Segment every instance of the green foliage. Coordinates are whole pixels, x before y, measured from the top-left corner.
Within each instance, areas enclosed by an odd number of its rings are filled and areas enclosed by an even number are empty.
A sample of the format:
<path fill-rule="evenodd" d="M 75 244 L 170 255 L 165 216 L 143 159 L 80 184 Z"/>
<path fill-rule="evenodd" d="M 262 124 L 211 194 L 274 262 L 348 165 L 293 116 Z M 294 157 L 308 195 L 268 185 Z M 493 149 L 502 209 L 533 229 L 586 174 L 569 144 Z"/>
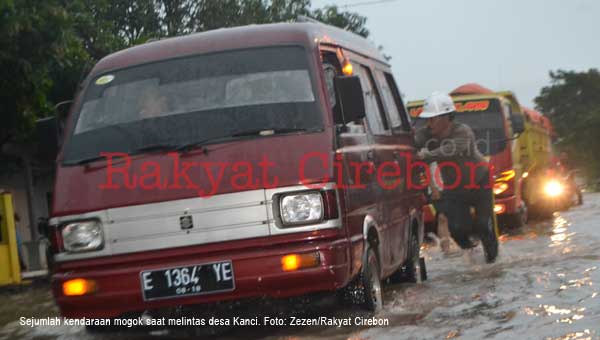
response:
<path fill-rule="evenodd" d="M 334 26 L 340 27 L 365 37 L 369 36 L 369 31 L 365 28 L 366 18 L 356 13 L 346 12 L 340 12 L 336 6 L 328 6 L 323 9 L 318 9 L 314 11 L 312 16 L 318 20 Z"/>
<path fill-rule="evenodd" d="M 582 168 L 592 178 L 598 178 L 600 174 L 600 160 L 597 156 L 600 152 L 600 145 L 597 140 L 600 129 L 600 72 L 596 69 L 591 69 L 586 72 L 565 71 L 561 70 L 550 72 L 551 85 L 542 88 L 540 95 L 534 99 L 538 108 L 549 116 L 559 137 L 559 148 L 568 153 L 578 167 Z"/>
<path fill-rule="evenodd" d="M 260 24 L 292 21 L 299 15 L 309 16 L 326 23 L 349 30 L 365 37 L 369 34 L 368 30 L 364 27 L 367 19 L 355 13 L 339 11 L 336 6 L 328 6 L 322 9 L 311 10 L 310 0 L 211 0 L 190 1 L 182 0 L 174 2 L 167 0 L 159 0 L 163 9 L 169 7 L 171 11 L 162 11 L 166 14 L 161 16 L 162 28 L 162 35 L 167 36 L 179 33 L 199 32 L 224 27 L 230 27 L 253 24 Z M 164 29 L 172 22 L 176 28 L 181 26 L 182 30 L 172 29 Z"/>
<path fill-rule="evenodd" d="M 53 107 L 47 98 L 55 85 L 54 81 L 50 75 L 53 68 L 65 65 L 66 57 L 74 53 L 78 48 L 73 46 L 74 38 L 70 29 L 71 22 L 65 9 L 59 5 L 59 1 L 40 1 L 30 0 L 10 1 L 2 0 L 0 5 L 0 68 L 3 72 L 0 82 L 0 116 L 2 120 L 0 127 L 0 145 L 10 140 L 22 140 L 27 137 L 36 118 L 47 115 Z"/>
<path fill-rule="evenodd" d="M 93 63 L 108 54 L 130 46 L 145 42 L 149 39 L 174 36 L 233 26 L 291 21 L 299 15 L 311 16 L 327 23 L 353 31 L 365 37 L 370 32 L 364 27 L 367 19 L 355 13 L 340 11 L 334 6 L 313 10 L 309 0 L 70 0 L 0 0 L 0 69 L 4 70 L 0 81 L 0 149 L 5 142 L 25 141 L 30 134 L 35 120 L 55 113 L 55 104 L 72 98 L 82 78 Z"/>

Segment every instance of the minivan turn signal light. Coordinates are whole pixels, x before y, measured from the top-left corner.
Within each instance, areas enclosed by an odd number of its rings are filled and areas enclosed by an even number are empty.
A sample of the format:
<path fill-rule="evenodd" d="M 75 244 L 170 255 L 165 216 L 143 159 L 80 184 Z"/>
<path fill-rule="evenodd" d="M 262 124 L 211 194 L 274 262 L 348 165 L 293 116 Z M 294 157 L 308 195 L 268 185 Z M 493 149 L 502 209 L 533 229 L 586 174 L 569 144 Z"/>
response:
<path fill-rule="evenodd" d="M 92 293 L 96 291 L 96 282 L 92 280 L 83 279 L 79 277 L 78 279 L 74 279 L 66 281 L 62 284 L 63 290 L 63 294 L 66 296 L 80 296 Z"/>
<path fill-rule="evenodd" d="M 304 268 L 317 267 L 320 263 L 320 259 L 319 252 L 311 252 L 313 253 L 297 254 L 292 254 L 286 255 L 281 258 L 281 263 L 283 271 L 293 271 Z"/>

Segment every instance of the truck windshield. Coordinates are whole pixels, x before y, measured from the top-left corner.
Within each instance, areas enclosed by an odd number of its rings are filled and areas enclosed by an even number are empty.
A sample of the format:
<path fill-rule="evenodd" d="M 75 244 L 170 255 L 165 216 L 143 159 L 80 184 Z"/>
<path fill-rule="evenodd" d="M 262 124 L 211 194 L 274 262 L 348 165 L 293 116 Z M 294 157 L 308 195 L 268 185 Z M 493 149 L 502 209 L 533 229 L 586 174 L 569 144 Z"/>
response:
<path fill-rule="evenodd" d="M 474 132 L 477 146 L 480 152 L 484 155 L 494 155 L 503 151 L 507 145 L 507 139 L 505 129 L 504 115 L 501 111 L 500 101 L 496 100 L 478 100 L 476 101 L 459 101 L 455 102 L 457 110 L 455 118 L 455 122 L 465 124 L 471 127 Z M 426 126 L 426 119 L 413 118 L 417 129 Z M 420 107 L 409 107 L 410 112 L 420 112 Z"/>
<path fill-rule="evenodd" d="M 65 146 L 63 163 L 67 164 L 97 157 L 102 152 L 120 152 L 135 153 L 157 148 L 164 149 L 168 147 L 176 148 L 201 141 L 237 139 L 246 131 L 258 131 L 254 136 L 261 137 L 261 129 L 286 132 L 322 129 L 323 123 L 313 90 L 313 82 L 308 65 L 308 54 L 303 47 L 295 46 L 281 46 L 223 52 L 211 54 L 173 59 L 132 67 L 96 76 L 88 85 L 80 110 L 75 116 L 76 122 L 68 142 Z"/>

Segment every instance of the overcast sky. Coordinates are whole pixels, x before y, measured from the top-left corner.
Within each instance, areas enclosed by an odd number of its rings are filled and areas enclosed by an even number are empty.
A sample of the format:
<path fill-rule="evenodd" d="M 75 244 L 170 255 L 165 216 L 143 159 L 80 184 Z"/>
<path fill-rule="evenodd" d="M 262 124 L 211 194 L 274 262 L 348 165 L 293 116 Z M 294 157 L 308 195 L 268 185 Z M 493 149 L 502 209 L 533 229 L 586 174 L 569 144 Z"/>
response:
<path fill-rule="evenodd" d="M 600 0 L 392 0 L 387 2 L 342 8 L 368 17 L 367 27 L 370 31 L 370 39 L 384 47 L 384 52 L 392 57 L 391 64 L 397 81 L 407 100 L 421 99 L 436 90 L 449 91 L 464 83 L 475 82 L 495 90 L 513 90 L 523 105 L 533 106 L 533 100 L 539 93 L 542 87 L 549 84 L 548 71 L 559 69 L 583 71 L 592 68 L 600 68 Z M 342 6 L 348 4 L 368 3 L 374 0 L 312 0 L 313 8 L 331 4 Z"/>

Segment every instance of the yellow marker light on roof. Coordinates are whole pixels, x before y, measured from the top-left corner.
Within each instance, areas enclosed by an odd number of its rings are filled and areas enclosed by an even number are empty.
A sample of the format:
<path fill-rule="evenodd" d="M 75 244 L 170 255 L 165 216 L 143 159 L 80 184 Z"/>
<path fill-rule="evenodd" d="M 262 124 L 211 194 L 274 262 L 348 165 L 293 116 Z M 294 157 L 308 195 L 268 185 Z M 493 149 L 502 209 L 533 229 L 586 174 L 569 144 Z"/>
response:
<path fill-rule="evenodd" d="M 302 268 L 317 267 L 320 263 L 320 257 L 318 252 L 312 252 L 314 253 L 300 254 L 292 254 L 286 255 L 281 258 L 281 262 L 283 271 L 294 271 Z"/>
<path fill-rule="evenodd" d="M 84 279 L 78 278 L 79 279 L 74 279 L 66 281 L 62 284 L 63 290 L 63 294 L 66 296 L 80 296 L 92 293 L 96 291 L 96 285 L 95 281 L 91 280 Z"/>
<path fill-rule="evenodd" d="M 353 67 L 351 63 L 347 60 L 345 60 L 344 63 L 342 70 L 344 75 L 349 76 L 353 74 Z"/>

